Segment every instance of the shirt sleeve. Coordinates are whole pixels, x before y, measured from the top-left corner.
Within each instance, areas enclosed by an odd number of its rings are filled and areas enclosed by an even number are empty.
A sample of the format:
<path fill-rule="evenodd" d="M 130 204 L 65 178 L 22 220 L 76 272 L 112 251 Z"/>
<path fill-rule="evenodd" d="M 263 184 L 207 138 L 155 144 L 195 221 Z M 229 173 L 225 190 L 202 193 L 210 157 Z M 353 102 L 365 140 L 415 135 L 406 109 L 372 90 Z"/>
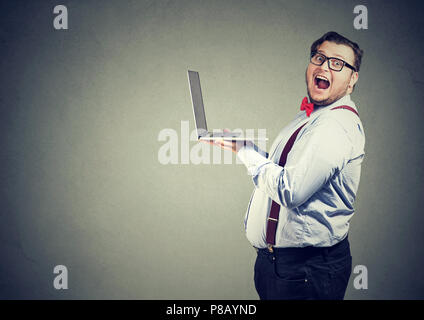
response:
<path fill-rule="evenodd" d="M 337 119 L 324 115 L 317 118 L 304 129 L 297 139 L 287 157 L 286 165 L 282 167 L 267 159 L 251 147 L 247 146 L 240 149 L 237 155 L 246 166 L 249 173 L 252 177 L 256 188 L 267 194 L 274 201 L 290 209 L 300 206 L 316 192 L 335 174 L 342 170 L 351 157 L 353 145 L 348 133 Z"/>

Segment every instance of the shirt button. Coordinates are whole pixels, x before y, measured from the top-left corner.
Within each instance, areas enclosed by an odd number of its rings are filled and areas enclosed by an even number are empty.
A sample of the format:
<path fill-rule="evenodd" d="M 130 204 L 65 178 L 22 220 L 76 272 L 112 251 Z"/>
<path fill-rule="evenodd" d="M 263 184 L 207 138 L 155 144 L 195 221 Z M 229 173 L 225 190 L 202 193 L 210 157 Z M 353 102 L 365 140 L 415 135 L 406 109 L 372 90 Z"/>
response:
<path fill-rule="evenodd" d="M 306 282 L 309 280 L 305 279 L 305 283 Z"/>

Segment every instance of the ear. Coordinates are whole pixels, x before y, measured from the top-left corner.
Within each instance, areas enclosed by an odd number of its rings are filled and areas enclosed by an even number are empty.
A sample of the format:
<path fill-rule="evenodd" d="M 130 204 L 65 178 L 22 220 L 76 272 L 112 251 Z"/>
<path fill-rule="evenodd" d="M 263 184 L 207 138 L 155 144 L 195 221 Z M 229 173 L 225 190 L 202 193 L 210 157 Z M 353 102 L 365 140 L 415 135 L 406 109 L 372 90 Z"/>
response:
<path fill-rule="evenodd" d="M 355 85 L 358 80 L 359 76 L 359 73 L 357 72 L 353 72 L 350 79 L 348 87 L 348 92 L 349 94 L 352 93 L 354 85 Z"/>

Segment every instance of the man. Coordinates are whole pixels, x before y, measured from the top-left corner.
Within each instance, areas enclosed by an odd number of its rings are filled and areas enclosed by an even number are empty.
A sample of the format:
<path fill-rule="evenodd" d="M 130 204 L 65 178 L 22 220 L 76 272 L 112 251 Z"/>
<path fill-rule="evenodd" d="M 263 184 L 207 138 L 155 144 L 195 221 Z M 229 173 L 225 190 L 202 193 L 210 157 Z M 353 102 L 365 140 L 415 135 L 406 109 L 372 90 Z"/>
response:
<path fill-rule="evenodd" d="M 211 143 L 233 151 L 243 162 L 252 176 L 255 187 L 246 213 L 245 224 L 247 238 L 257 250 L 254 278 L 256 289 L 261 299 L 343 299 L 350 277 L 352 265 L 349 243 L 347 239 L 350 220 L 354 213 L 353 205 L 359 185 L 361 166 L 364 157 L 365 135 L 358 111 L 350 96 L 357 81 L 363 52 L 358 45 L 335 32 L 328 32 L 312 44 L 310 61 L 306 71 L 306 81 L 309 104 L 306 97 L 302 100 L 301 110 L 292 122 L 281 131 L 271 147 L 269 156 L 251 142 L 229 141 L 220 140 Z"/>

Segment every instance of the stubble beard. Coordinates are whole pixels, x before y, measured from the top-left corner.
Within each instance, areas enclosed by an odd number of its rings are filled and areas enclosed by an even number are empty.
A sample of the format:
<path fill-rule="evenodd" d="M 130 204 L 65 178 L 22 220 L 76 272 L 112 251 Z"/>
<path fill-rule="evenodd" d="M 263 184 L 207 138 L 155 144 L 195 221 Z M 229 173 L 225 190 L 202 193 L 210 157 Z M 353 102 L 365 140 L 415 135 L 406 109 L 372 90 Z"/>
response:
<path fill-rule="evenodd" d="M 310 102 L 317 106 L 327 106 L 338 100 L 343 97 L 347 94 L 347 87 L 343 92 L 338 95 L 334 97 L 331 97 L 331 96 L 326 99 L 322 100 L 319 100 L 319 101 L 312 98 L 308 88 L 307 87 L 307 92 L 309 99 Z"/>
<path fill-rule="evenodd" d="M 336 96 L 335 97 L 331 97 L 331 96 L 326 99 L 318 101 L 313 99 L 311 96 L 309 89 L 307 78 L 307 73 L 305 73 L 305 77 L 307 92 L 308 97 L 310 102 L 317 106 L 327 106 L 338 100 L 346 95 L 348 91 L 349 87 L 349 83 L 346 84 L 346 86 L 345 90 Z"/>

